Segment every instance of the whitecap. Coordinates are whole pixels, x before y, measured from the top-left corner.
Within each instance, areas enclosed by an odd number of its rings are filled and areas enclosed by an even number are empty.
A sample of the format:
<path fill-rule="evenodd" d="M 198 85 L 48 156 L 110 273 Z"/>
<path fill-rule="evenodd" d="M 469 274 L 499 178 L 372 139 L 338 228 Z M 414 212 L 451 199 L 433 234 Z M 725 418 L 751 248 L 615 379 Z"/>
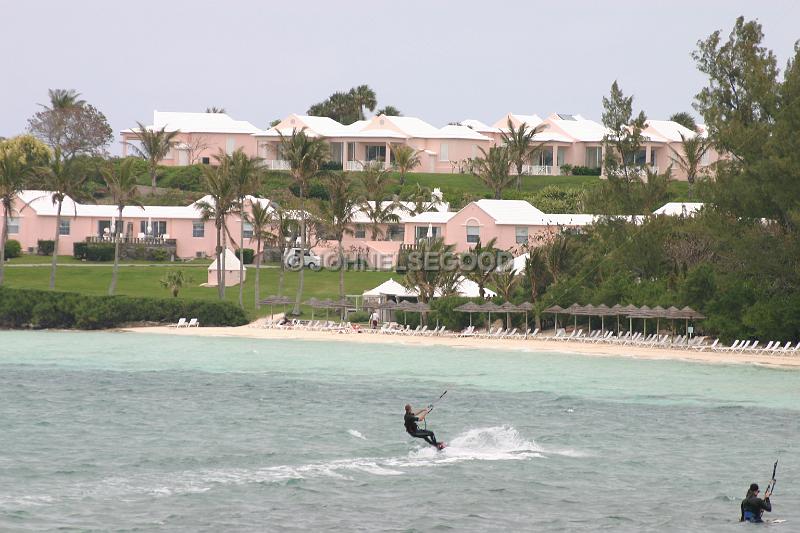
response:
<path fill-rule="evenodd" d="M 347 433 L 356 438 L 362 439 L 363 440 L 367 440 L 365 436 L 363 434 L 356 430 L 352 429 L 348 429 Z"/>

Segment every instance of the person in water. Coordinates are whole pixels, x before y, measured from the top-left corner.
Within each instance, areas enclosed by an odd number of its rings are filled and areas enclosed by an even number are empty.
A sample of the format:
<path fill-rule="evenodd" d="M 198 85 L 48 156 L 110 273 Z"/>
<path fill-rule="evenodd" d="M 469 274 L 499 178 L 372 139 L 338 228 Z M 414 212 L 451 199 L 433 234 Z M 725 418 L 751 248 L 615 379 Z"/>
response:
<path fill-rule="evenodd" d="M 424 420 L 430 410 L 430 408 L 423 409 L 417 412 L 413 412 L 411 404 L 406 404 L 404 420 L 406 430 L 412 437 L 421 438 L 431 445 L 439 447 L 439 445 L 433 432 L 428 430 L 422 430 L 418 428 L 417 422 Z"/>
<path fill-rule="evenodd" d="M 741 516 L 740 521 L 753 522 L 759 523 L 764 521 L 761 518 L 764 511 L 771 512 L 772 509 L 770 499 L 771 494 L 768 487 L 764 499 L 758 498 L 759 488 L 757 483 L 752 483 L 747 493 L 745 498 L 741 503 Z"/>

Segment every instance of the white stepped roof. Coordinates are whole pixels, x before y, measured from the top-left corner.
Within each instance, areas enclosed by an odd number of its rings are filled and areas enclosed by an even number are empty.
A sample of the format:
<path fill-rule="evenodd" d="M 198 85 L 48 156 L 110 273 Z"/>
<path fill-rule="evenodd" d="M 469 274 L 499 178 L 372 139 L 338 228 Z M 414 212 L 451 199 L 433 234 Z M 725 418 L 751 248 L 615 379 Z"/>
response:
<path fill-rule="evenodd" d="M 440 211 L 427 211 L 408 218 L 405 222 L 420 224 L 437 223 L 445 223 L 455 216 L 456 212 Z"/>
<path fill-rule="evenodd" d="M 500 129 L 496 127 L 490 126 L 486 124 L 479 120 L 473 119 L 467 119 L 460 122 L 460 125 L 467 127 L 479 132 L 499 133 Z"/>
<path fill-rule="evenodd" d="M 693 138 L 698 134 L 693 131 L 676 122 L 667 120 L 648 120 L 646 129 L 644 131 L 645 135 L 654 132 L 668 142 L 681 142 L 681 133 L 686 139 Z"/>
<path fill-rule="evenodd" d="M 234 252 L 227 247 L 224 252 L 225 266 L 225 270 L 239 270 L 240 266 L 240 263 Z M 208 268 L 208 271 L 214 271 L 218 270 L 217 262 L 216 258 Z M 244 267 L 245 271 L 248 267 Z"/>
<path fill-rule="evenodd" d="M 689 216 L 693 215 L 702 209 L 705 204 L 697 202 L 687 202 L 683 203 L 679 202 L 670 202 L 654 211 L 653 214 L 660 215 L 685 216 Z"/>
<path fill-rule="evenodd" d="M 153 123 L 145 128 L 152 130 L 163 128 L 167 131 L 179 131 L 185 133 L 216 133 L 239 134 L 253 134 L 261 131 L 248 121 L 235 120 L 225 113 L 166 112 L 153 111 Z M 139 127 L 123 130 L 127 133 L 135 133 Z"/>
<path fill-rule="evenodd" d="M 522 200 L 503 200 L 481 199 L 475 203 L 484 211 L 495 220 L 496 224 L 532 225 L 545 216 L 543 212 L 536 208 L 526 201 Z"/>
<path fill-rule="evenodd" d="M 563 131 L 575 141 L 586 142 L 600 142 L 606 134 L 607 130 L 602 124 L 585 118 L 579 114 L 573 115 L 553 114 L 546 119 L 551 122 Z"/>

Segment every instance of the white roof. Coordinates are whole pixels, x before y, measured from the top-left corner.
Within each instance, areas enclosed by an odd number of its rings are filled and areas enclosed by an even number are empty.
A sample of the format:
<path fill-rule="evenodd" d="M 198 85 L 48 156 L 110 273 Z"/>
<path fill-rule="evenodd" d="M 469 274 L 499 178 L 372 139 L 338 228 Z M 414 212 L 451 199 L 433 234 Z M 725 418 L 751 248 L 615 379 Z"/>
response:
<path fill-rule="evenodd" d="M 406 287 L 391 278 L 390 279 L 382 283 L 378 286 L 372 289 L 363 292 L 363 296 L 390 296 L 413 297 L 417 297 L 417 292 L 409 290 Z"/>
<path fill-rule="evenodd" d="M 442 211 L 427 211 L 408 218 L 404 221 L 410 223 L 422 224 L 435 223 L 445 223 L 455 216 L 456 212 Z"/>
<path fill-rule="evenodd" d="M 458 139 L 490 140 L 488 137 L 464 125 L 446 125 L 439 130 L 441 138 Z"/>
<path fill-rule="evenodd" d="M 499 133 L 500 129 L 486 124 L 481 121 L 474 119 L 467 119 L 460 122 L 460 125 L 467 127 L 479 132 L 484 132 Z"/>
<path fill-rule="evenodd" d="M 227 247 L 224 252 L 224 256 L 225 270 L 239 270 L 240 266 L 240 262 L 233 252 Z M 214 271 L 218 270 L 216 258 L 208 268 L 208 271 Z M 243 268 L 246 270 L 246 267 Z"/>
<path fill-rule="evenodd" d="M 546 215 L 543 212 L 536 208 L 526 201 L 522 200 L 503 200 L 481 199 L 476 204 L 499 224 L 534 225 Z"/>
<path fill-rule="evenodd" d="M 654 211 L 653 214 L 660 215 L 685 216 L 690 216 L 696 213 L 704 207 L 704 203 L 694 202 L 688 202 L 684 203 L 676 202 L 670 202 Z"/>
<path fill-rule="evenodd" d="M 686 139 L 695 137 L 697 134 L 693 131 L 674 121 L 654 120 L 648 120 L 646 129 L 643 131 L 646 135 L 654 132 L 666 141 L 669 142 L 681 142 L 681 133 Z"/>
<path fill-rule="evenodd" d="M 558 114 L 554 113 L 547 118 L 547 120 L 562 130 L 575 141 L 590 142 L 600 142 L 607 133 L 606 128 L 600 123 L 587 119 L 580 115 L 572 115 Z"/>
<path fill-rule="evenodd" d="M 147 130 L 163 129 L 167 131 L 179 131 L 185 133 L 230 133 L 253 134 L 261 131 L 248 121 L 235 120 L 225 113 L 165 112 L 154 111 L 153 124 L 146 126 Z M 138 132 L 138 127 L 125 130 L 122 132 L 131 133 Z"/>
<path fill-rule="evenodd" d="M 201 209 L 196 206 L 198 202 L 205 201 L 213 204 L 212 197 L 208 195 L 187 206 L 146 206 L 142 208 L 134 206 L 127 206 L 123 208 L 122 218 L 135 218 L 190 219 L 196 220 L 202 217 Z M 115 205 L 103 204 L 82 204 L 73 201 L 70 197 L 65 197 L 62 208 L 62 217 L 73 217 L 116 218 L 119 214 L 118 209 Z M 52 192 L 39 190 L 24 190 L 18 196 L 21 201 L 29 204 L 28 209 L 32 209 L 38 216 L 56 216 L 57 207 L 51 200 Z M 265 206 L 269 206 L 269 200 L 247 196 L 248 200 Z"/>

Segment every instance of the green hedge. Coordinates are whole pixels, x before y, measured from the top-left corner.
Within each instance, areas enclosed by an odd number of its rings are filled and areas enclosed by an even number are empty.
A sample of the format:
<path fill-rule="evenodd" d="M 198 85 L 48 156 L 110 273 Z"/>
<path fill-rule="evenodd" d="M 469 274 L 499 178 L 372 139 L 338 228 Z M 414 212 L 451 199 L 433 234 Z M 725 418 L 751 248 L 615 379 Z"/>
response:
<path fill-rule="evenodd" d="M 163 323 L 174 323 L 179 317 L 198 318 L 202 326 L 239 326 L 248 322 L 243 310 L 229 302 L 168 298 L 143 298 L 123 296 L 92 296 L 75 293 L 26 289 L 0 288 L 0 327 L 17 328 L 28 327 L 41 328 L 92 329 L 113 328 L 127 323 L 148 321 Z"/>
<path fill-rule="evenodd" d="M 252 248 L 242 248 L 242 254 L 244 258 L 244 264 L 252 264 L 254 260 L 255 252 Z M 239 258 L 239 250 L 238 249 L 234 251 L 236 258 Z"/>
<path fill-rule="evenodd" d="M 86 260 L 88 252 L 88 244 L 85 242 L 74 242 L 73 245 L 73 257 L 80 260 Z"/>
<path fill-rule="evenodd" d="M 88 244 L 86 251 L 86 259 L 90 261 L 113 261 L 115 252 L 115 244 Z"/>
<path fill-rule="evenodd" d="M 55 244 L 54 240 L 37 240 L 37 254 L 39 255 L 48 256 L 53 254 Z"/>
<path fill-rule="evenodd" d="M 21 255 L 21 247 L 20 243 L 16 240 L 12 239 L 8 239 L 5 244 L 5 259 L 10 259 L 18 257 Z"/>

